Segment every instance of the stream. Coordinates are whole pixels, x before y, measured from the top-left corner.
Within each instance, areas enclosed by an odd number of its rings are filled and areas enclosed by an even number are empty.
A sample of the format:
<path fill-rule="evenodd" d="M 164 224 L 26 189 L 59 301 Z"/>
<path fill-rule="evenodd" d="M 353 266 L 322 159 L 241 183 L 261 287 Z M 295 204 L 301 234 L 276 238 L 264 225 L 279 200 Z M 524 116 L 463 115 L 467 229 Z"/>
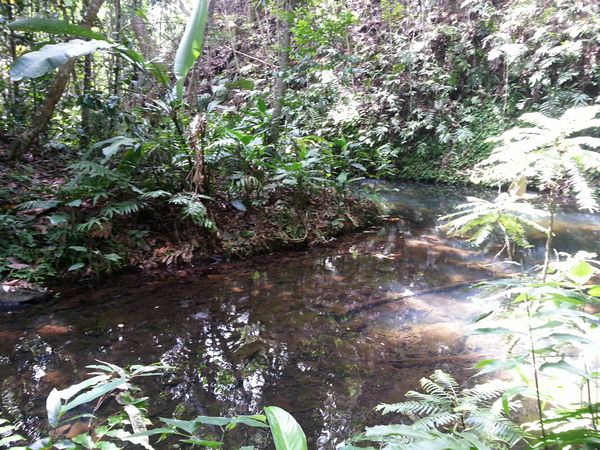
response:
<path fill-rule="evenodd" d="M 469 195 L 469 191 L 453 187 L 370 182 L 370 190 L 379 192 L 385 200 L 391 217 L 383 226 L 351 234 L 319 248 L 256 257 L 243 262 L 215 264 L 184 275 L 171 274 L 160 279 L 125 274 L 94 290 L 72 289 L 53 302 L 0 316 L 0 414 L 31 428 L 45 421 L 45 399 L 52 387 L 63 388 L 86 377 L 86 365 L 100 359 L 124 366 L 162 361 L 178 368 L 174 373 L 141 383 L 151 400 L 150 418 L 170 417 L 175 409 L 184 419 L 199 415 L 233 415 L 258 413 L 264 406 L 277 405 L 292 413 L 305 430 L 311 449 L 329 450 L 366 426 L 391 420 L 372 410 L 378 403 L 402 401 L 406 390 L 418 388 L 420 378 L 442 368 L 464 382 L 475 373 L 470 367 L 498 350 L 498 344 L 483 336 L 468 336 L 468 323 L 495 305 L 478 301 L 476 292 L 463 288 L 471 282 L 496 277 L 503 270 L 491 254 L 472 249 L 462 242 L 446 239 L 436 226 L 436 219 Z M 599 216 L 569 212 L 559 216 L 562 232 L 557 238 L 558 247 L 567 251 L 600 248 Z M 230 438 L 265 449 L 266 436 L 253 430 L 241 430 Z"/>

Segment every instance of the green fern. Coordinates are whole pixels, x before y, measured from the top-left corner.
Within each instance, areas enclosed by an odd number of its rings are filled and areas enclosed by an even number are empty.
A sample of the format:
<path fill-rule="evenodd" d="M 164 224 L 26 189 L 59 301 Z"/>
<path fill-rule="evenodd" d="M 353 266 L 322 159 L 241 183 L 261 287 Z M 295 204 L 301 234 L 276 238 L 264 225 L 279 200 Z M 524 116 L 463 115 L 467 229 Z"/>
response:
<path fill-rule="evenodd" d="M 536 208 L 525 201 L 526 197 L 514 190 L 510 193 L 502 193 L 492 201 L 473 197 L 467 197 L 468 202 L 457 206 L 454 213 L 444 216 L 440 220 L 444 222 L 443 228 L 451 236 L 466 238 L 475 246 L 481 246 L 484 242 L 491 241 L 499 234 L 502 238 L 504 246 L 498 254 L 505 250 L 507 251 L 509 258 L 513 258 L 512 245 L 522 248 L 530 247 L 527 237 L 527 231 L 535 230 L 544 234 L 548 231 L 537 222 L 548 214 Z"/>
<path fill-rule="evenodd" d="M 102 217 L 94 216 L 86 221 L 76 225 L 75 230 L 79 232 L 88 233 L 95 229 L 100 230 L 100 231 L 104 229 L 104 225 L 107 221 L 107 219 Z"/>
<path fill-rule="evenodd" d="M 504 389 L 500 382 L 496 381 L 478 385 L 469 389 L 462 389 L 451 375 L 437 369 L 430 377 L 421 379 L 420 383 L 424 392 L 410 391 L 406 394 L 408 401 L 392 404 L 380 404 L 375 408 L 384 414 L 391 413 L 398 413 L 409 417 L 414 422 L 409 426 L 410 430 L 429 432 L 469 433 L 475 436 L 483 442 L 493 445 L 500 443 L 512 446 L 522 438 L 522 434 L 518 426 L 505 417 L 501 408 L 496 407 L 495 402 L 502 396 Z M 404 438 L 410 437 L 408 432 L 401 433 Z"/>
<path fill-rule="evenodd" d="M 472 175 L 473 181 L 500 185 L 510 183 L 520 178 L 535 182 L 538 188 L 552 190 L 559 186 L 563 194 L 574 192 L 580 209 L 586 209 L 593 212 L 599 209 L 594 193 L 586 178 L 587 172 L 600 173 L 600 154 L 593 150 L 600 148 L 600 139 L 590 136 L 590 130 L 600 128 L 600 119 L 596 117 L 600 112 L 600 106 L 588 106 L 568 109 L 560 118 L 555 119 L 540 113 L 528 113 L 520 117 L 520 121 L 531 126 L 508 129 L 501 135 L 490 140 L 498 145 L 489 157 L 477 165 Z"/>
<path fill-rule="evenodd" d="M 209 217 L 207 208 L 202 201 L 202 199 L 210 199 L 210 197 L 204 195 L 193 193 L 189 193 L 185 192 L 174 195 L 169 201 L 169 203 L 180 206 L 182 211 L 182 215 L 184 218 L 188 218 L 198 225 L 209 230 L 213 230 L 217 228 L 214 223 Z"/>
<path fill-rule="evenodd" d="M 498 414 L 487 411 L 473 411 L 465 420 L 465 424 L 468 429 L 476 430 L 487 436 L 494 436 L 506 443 L 511 447 L 515 445 L 522 437 L 522 432 L 518 425 L 504 417 L 498 416 Z"/>
<path fill-rule="evenodd" d="M 51 209 L 59 205 L 62 202 L 55 200 L 34 200 L 28 201 L 18 204 L 18 209 L 25 211 L 36 210 L 34 209 L 46 210 Z"/>
<path fill-rule="evenodd" d="M 442 411 L 435 414 L 428 415 L 413 422 L 412 427 L 416 429 L 431 430 L 443 427 L 449 427 L 461 420 L 461 414 L 446 411 Z"/>
<path fill-rule="evenodd" d="M 107 166 L 91 161 L 80 161 L 70 165 L 69 168 L 71 171 L 79 176 L 85 176 L 93 178 L 99 178 L 101 177 L 111 179 L 115 179 L 122 178 L 122 174 L 107 167 Z"/>
<path fill-rule="evenodd" d="M 581 209 L 592 211 L 597 210 L 597 205 L 596 194 L 586 179 L 585 172 L 585 165 L 577 159 L 573 159 L 565 161 L 565 169 L 568 176 L 570 186 L 575 193 L 577 203 Z"/>
<path fill-rule="evenodd" d="M 172 195 L 171 193 L 163 190 L 156 190 L 154 191 L 150 191 L 141 193 L 141 198 L 146 199 L 155 199 L 160 198 L 171 197 Z"/>
<path fill-rule="evenodd" d="M 141 210 L 145 205 L 144 203 L 138 200 L 129 200 L 121 202 L 107 205 L 106 207 L 102 208 L 100 215 L 105 218 L 111 219 L 115 216 L 126 216 L 131 215 Z"/>

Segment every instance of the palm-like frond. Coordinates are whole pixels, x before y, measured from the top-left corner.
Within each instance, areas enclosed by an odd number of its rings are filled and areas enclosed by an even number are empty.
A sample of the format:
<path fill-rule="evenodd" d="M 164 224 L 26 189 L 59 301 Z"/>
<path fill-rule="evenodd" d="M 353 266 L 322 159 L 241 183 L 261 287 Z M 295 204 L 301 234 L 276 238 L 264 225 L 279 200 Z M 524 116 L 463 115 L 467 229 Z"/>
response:
<path fill-rule="evenodd" d="M 511 447 L 517 443 L 522 437 L 522 431 L 516 424 L 505 418 L 486 411 L 475 411 L 464 422 L 470 430 L 480 433 L 493 440 L 500 440 L 506 443 Z"/>
<path fill-rule="evenodd" d="M 202 199 L 208 199 L 209 197 L 203 195 L 192 193 L 187 193 L 185 192 L 174 195 L 169 201 L 169 203 L 180 206 L 182 211 L 182 216 L 191 220 L 196 224 L 207 229 L 215 229 L 215 225 L 208 215 L 208 212 L 205 205 L 203 204 Z"/>
<path fill-rule="evenodd" d="M 505 184 L 523 176 L 537 183 L 539 188 L 546 189 L 564 181 L 563 185 L 573 192 L 580 208 L 595 211 L 597 207 L 593 191 L 586 177 L 587 172 L 600 172 L 600 155 L 591 149 L 600 148 L 600 139 L 589 135 L 580 135 L 589 130 L 600 127 L 600 119 L 596 118 L 600 112 L 600 105 L 570 108 L 560 118 L 556 119 L 537 113 L 524 114 L 519 118 L 522 122 L 532 125 L 528 127 L 516 127 L 506 131 L 499 136 L 489 139 L 498 145 L 488 158 L 476 165 L 472 175 L 472 181 L 495 184 Z"/>
<path fill-rule="evenodd" d="M 511 446 L 521 438 L 520 428 L 504 416 L 501 408 L 497 408 L 495 402 L 504 392 L 503 384 L 497 380 L 462 390 L 454 378 L 441 370 L 437 370 L 428 378 L 423 378 L 420 383 L 425 392 L 409 391 L 406 396 L 412 400 L 393 404 L 380 404 L 376 409 L 384 413 L 398 413 L 409 417 L 414 422 L 410 425 L 392 425 L 369 428 L 367 434 L 373 438 L 377 434 L 378 441 L 396 445 L 398 437 L 407 438 L 411 448 L 420 448 L 417 443 L 431 439 L 431 435 L 424 436 L 423 433 L 440 433 L 439 439 L 456 439 L 456 446 L 450 448 L 462 448 L 458 443 L 464 443 L 466 436 L 478 449 L 488 448 L 488 443 L 493 446 L 500 441 Z M 403 448 L 407 448 L 407 442 L 402 442 Z"/>

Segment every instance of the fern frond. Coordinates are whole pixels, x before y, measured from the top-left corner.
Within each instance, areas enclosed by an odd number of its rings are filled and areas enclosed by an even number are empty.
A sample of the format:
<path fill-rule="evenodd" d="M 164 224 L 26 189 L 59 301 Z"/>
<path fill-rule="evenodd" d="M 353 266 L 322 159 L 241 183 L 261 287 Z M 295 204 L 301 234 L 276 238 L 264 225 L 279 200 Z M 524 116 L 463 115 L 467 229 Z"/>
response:
<path fill-rule="evenodd" d="M 217 139 L 207 146 L 206 149 L 208 151 L 221 150 L 231 148 L 235 148 L 238 144 L 238 140 L 231 137 L 224 137 L 226 138 Z"/>
<path fill-rule="evenodd" d="M 87 221 L 83 223 L 79 224 L 75 227 L 76 231 L 83 232 L 89 232 L 95 228 L 101 231 L 104 229 L 104 225 L 108 219 L 104 217 L 94 216 Z"/>
<path fill-rule="evenodd" d="M 108 205 L 100 211 L 101 216 L 111 220 L 114 216 L 127 216 L 136 213 L 142 209 L 146 204 L 137 200 L 130 200 Z"/>
<path fill-rule="evenodd" d="M 564 124 L 567 124 L 562 126 L 567 129 L 569 134 L 595 127 L 600 127 L 600 119 L 596 119 L 596 117 L 600 112 L 600 105 L 592 105 L 594 106 L 577 107 L 568 109 L 561 117 L 560 121 Z"/>
<path fill-rule="evenodd" d="M 406 397 L 413 399 L 417 401 L 426 403 L 432 405 L 446 406 L 449 407 L 452 405 L 452 401 L 448 397 L 447 395 L 441 395 L 438 393 L 433 393 L 433 394 L 417 392 L 413 391 L 408 391 Z"/>
<path fill-rule="evenodd" d="M 68 166 L 69 169 L 74 172 L 78 175 L 85 175 L 92 178 L 99 177 L 116 178 L 120 177 L 119 176 L 118 172 L 112 170 L 101 164 L 91 161 L 79 161 Z"/>
<path fill-rule="evenodd" d="M 162 190 L 157 190 L 153 191 L 143 192 L 140 196 L 145 199 L 148 198 L 154 199 L 159 198 L 169 197 L 173 195 L 170 192 Z"/>
<path fill-rule="evenodd" d="M 431 430 L 447 426 L 451 424 L 455 423 L 461 419 L 461 414 L 447 411 L 443 411 L 441 412 L 432 414 L 422 418 L 415 421 L 412 425 L 415 429 Z"/>
<path fill-rule="evenodd" d="M 442 403 L 438 404 L 430 402 L 416 401 L 410 401 L 406 402 L 402 402 L 394 404 L 384 404 L 378 405 L 375 409 L 383 414 L 393 413 L 397 413 L 409 416 L 419 416 L 438 413 L 448 409 L 448 405 Z"/>
<path fill-rule="evenodd" d="M 19 204 L 18 207 L 19 210 L 28 211 L 37 209 L 46 210 L 59 206 L 60 202 L 56 200 L 33 200 L 31 201 L 27 201 Z"/>
<path fill-rule="evenodd" d="M 456 398 L 456 393 L 459 389 L 459 386 L 455 379 L 450 375 L 438 369 L 434 371 L 433 375 L 431 376 L 431 380 L 443 386 L 445 390 L 449 390 L 453 393 L 453 397 Z"/>
<path fill-rule="evenodd" d="M 203 204 L 202 199 L 208 199 L 209 197 L 200 194 L 192 193 L 179 193 L 172 197 L 168 202 L 182 207 L 182 216 L 191 220 L 196 224 L 204 228 L 212 230 L 216 228 L 214 222 L 210 219 L 205 205 Z"/>
<path fill-rule="evenodd" d="M 565 138 L 565 142 L 569 145 L 587 147 L 595 149 L 600 147 L 600 138 L 597 138 L 589 136 L 580 136 L 566 139 Z"/>
<path fill-rule="evenodd" d="M 492 224 L 486 224 L 481 227 L 473 234 L 469 240 L 474 245 L 477 247 L 481 246 L 484 242 L 488 240 L 493 231 L 494 228 Z"/>
<path fill-rule="evenodd" d="M 575 160 L 569 158 L 565 160 L 565 166 L 569 179 L 569 183 L 575 194 L 577 202 L 579 208 L 587 210 L 591 213 L 598 211 L 598 205 L 594 191 L 586 179 L 579 165 Z"/>
<path fill-rule="evenodd" d="M 441 386 L 432 379 L 423 378 L 419 381 L 424 391 L 431 396 L 434 396 L 440 398 L 449 398 L 443 387 Z"/>
<path fill-rule="evenodd" d="M 465 420 L 465 424 L 472 430 L 481 433 L 488 439 L 495 439 L 503 441 L 512 447 L 521 439 L 523 435 L 520 427 L 508 419 L 485 411 L 477 411 L 472 414 Z"/>
<path fill-rule="evenodd" d="M 472 388 L 463 390 L 463 397 L 468 400 L 477 404 L 480 404 L 484 402 L 488 402 L 497 398 L 501 396 L 505 390 L 504 383 L 495 380 L 488 383 L 482 384 L 477 385 Z"/>
<path fill-rule="evenodd" d="M 560 120 L 551 118 L 543 114 L 533 112 L 535 113 L 527 113 L 523 115 L 518 119 L 526 123 L 532 124 L 537 126 L 539 128 L 533 128 L 534 132 L 537 132 L 537 129 L 540 128 L 547 130 L 551 130 L 555 129 L 560 128 Z"/>

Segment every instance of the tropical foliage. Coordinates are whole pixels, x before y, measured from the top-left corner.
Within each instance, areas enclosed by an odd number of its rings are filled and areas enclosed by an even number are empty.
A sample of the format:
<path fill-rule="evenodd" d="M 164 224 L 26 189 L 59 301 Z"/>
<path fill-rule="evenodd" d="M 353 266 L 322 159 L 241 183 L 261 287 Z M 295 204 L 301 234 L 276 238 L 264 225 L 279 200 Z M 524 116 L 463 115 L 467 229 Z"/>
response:
<path fill-rule="evenodd" d="M 505 338 L 509 354 L 478 363 L 479 376 L 507 378 L 505 386 L 485 382 L 463 385 L 441 370 L 422 380 L 422 392 L 409 392 L 409 401 L 379 407 L 382 412 L 400 414 L 408 423 L 371 427 L 344 448 L 373 441 L 381 448 L 502 448 L 524 444 L 536 448 L 598 446 L 596 341 L 598 287 L 592 284 L 598 265 L 591 252 L 568 256 L 554 246 L 555 218 L 572 196 L 577 209 L 596 214 L 600 139 L 600 6 L 596 0 L 463 0 L 354 0 L 350 2 L 311 0 L 211 1 L 99 0 L 11 0 L 0 4 L 0 276 L 4 287 L 35 287 L 59 278 L 86 279 L 109 275 L 120 268 L 181 268 L 201 258 L 225 258 L 325 242 L 340 233 L 376 222 L 376 205 L 356 195 L 356 182 L 363 178 L 405 178 L 458 184 L 479 183 L 498 191 L 471 197 L 442 219 L 445 232 L 522 264 L 533 241 L 545 238 L 544 260 L 521 265 L 521 275 L 484 286 L 490 295 L 481 302 L 501 302 L 472 332 Z M 86 416 L 92 431 L 64 440 L 57 431 L 37 430 L 48 435 L 31 448 L 119 448 L 136 444 L 151 449 L 154 441 L 217 448 L 227 445 L 222 433 L 241 425 L 269 429 L 276 449 L 306 449 L 306 439 L 295 419 L 273 406 L 254 416 L 149 419 L 146 401 L 132 383 L 144 376 L 158 376 L 167 366 L 135 366 L 128 369 L 99 362 L 92 378 L 48 396 L 48 424 L 53 428 L 62 426 L 89 403 L 117 400 L 119 413 L 103 418 Z M 2 421 L 0 446 L 12 445 L 29 432 Z M 517 408 L 525 419 L 511 417 Z"/>
<path fill-rule="evenodd" d="M 452 376 L 438 369 L 428 378 L 421 379 L 421 386 L 424 392 L 409 391 L 406 395 L 409 401 L 393 404 L 382 404 L 375 408 L 384 414 L 395 413 L 407 416 L 414 422 L 410 425 L 390 425 L 367 428 L 363 437 L 353 439 L 357 441 L 363 440 L 384 442 L 390 447 L 403 445 L 419 448 L 428 442 L 440 439 L 452 448 L 471 448 L 474 444 L 478 448 L 491 448 L 499 442 L 511 447 L 521 440 L 521 430 L 504 416 L 500 400 L 505 388 L 501 382 L 496 380 L 467 389 L 462 389 Z M 447 436 L 439 431 L 447 432 Z"/>
<path fill-rule="evenodd" d="M 177 444 L 203 448 L 222 448 L 226 431 L 231 430 L 241 425 L 256 428 L 269 428 L 276 450 L 307 450 L 306 438 L 302 429 L 291 415 L 282 409 L 274 406 L 266 407 L 263 414 L 230 418 L 201 416 L 188 420 L 172 418 L 159 418 L 160 426 L 156 427 L 147 416 L 148 399 L 133 382 L 142 377 L 159 377 L 172 368 L 161 364 L 147 366 L 135 365 L 127 369 L 105 362 L 99 362 L 86 368 L 93 370 L 90 378 L 62 390 L 52 389 L 46 401 L 48 423 L 55 431 L 33 443 L 23 445 L 24 437 L 16 432 L 16 427 L 1 419 L 0 435 L 6 435 L 0 441 L 0 447 L 8 447 L 12 450 L 23 449 L 58 449 L 62 448 L 112 450 L 140 446 L 146 449 L 154 449 L 151 439 L 158 438 L 157 443 L 167 440 L 169 446 Z M 64 425 L 82 419 L 86 421 L 88 430 L 69 438 L 60 435 L 59 429 Z M 120 406 L 119 411 L 107 417 L 99 417 L 95 415 L 102 405 L 112 401 Z M 93 413 L 72 414 L 95 402 Z M 247 450 L 255 447 L 245 446 Z"/>

